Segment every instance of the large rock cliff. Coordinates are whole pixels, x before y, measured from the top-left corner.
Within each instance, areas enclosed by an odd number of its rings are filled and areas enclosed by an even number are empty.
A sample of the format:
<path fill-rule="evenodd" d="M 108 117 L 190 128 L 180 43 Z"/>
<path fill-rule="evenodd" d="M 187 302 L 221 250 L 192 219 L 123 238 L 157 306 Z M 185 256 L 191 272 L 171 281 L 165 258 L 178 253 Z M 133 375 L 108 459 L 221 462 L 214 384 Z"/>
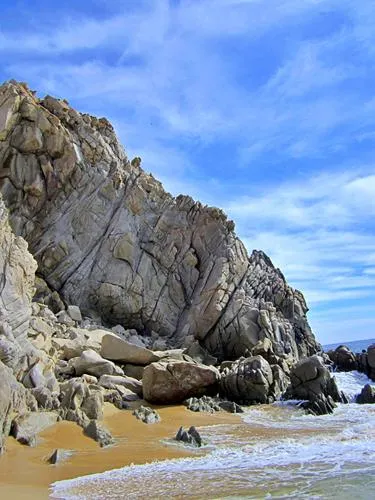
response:
<path fill-rule="evenodd" d="M 255 250 L 249 258 L 244 246 L 234 233 L 234 225 L 221 210 L 203 205 L 187 196 L 173 197 L 165 191 L 160 183 L 141 169 L 139 159 L 128 160 L 108 121 L 77 112 L 65 101 L 47 97 L 39 99 L 23 84 L 12 81 L 0 86 L 0 189 L 9 211 L 10 222 L 16 235 L 24 237 L 38 264 L 38 272 L 52 290 L 58 291 L 66 302 L 79 305 L 86 315 L 99 316 L 106 322 L 136 329 L 140 335 L 158 335 L 165 338 L 171 346 L 189 345 L 194 338 L 220 359 L 235 359 L 250 352 L 259 341 L 270 338 L 275 355 L 288 354 L 295 358 L 313 354 L 319 348 L 306 319 L 307 307 L 302 294 L 288 286 L 284 277 L 264 253 Z M 21 332 L 27 318 L 22 315 L 12 322 Z"/>

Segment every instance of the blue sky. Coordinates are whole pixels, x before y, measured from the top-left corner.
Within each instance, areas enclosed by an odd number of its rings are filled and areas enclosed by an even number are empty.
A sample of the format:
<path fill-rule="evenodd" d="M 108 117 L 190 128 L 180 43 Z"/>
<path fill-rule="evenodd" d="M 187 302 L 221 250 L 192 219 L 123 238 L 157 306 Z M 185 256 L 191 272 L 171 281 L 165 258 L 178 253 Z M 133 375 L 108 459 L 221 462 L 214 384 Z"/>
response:
<path fill-rule="evenodd" d="M 175 194 L 188 193 L 206 203 L 223 207 L 236 222 L 236 230 L 250 251 L 254 248 L 265 250 L 293 286 L 303 291 L 310 307 L 309 319 L 320 341 L 324 343 L 375 337 L 375 243 L 374 226 L 375 204 L 375 2 L 368 0 L 88 0 L 83 2 L 27 0 L 10 2 L 0 0 L 0 81 L 12 78 L 26 81 L 41 95 L 48 93 L 65 98 L 80 111 L 107 117 L 112 121 L 130 157 L 141 155 L 144 168 L 162 180 L 166 189 Z"/>

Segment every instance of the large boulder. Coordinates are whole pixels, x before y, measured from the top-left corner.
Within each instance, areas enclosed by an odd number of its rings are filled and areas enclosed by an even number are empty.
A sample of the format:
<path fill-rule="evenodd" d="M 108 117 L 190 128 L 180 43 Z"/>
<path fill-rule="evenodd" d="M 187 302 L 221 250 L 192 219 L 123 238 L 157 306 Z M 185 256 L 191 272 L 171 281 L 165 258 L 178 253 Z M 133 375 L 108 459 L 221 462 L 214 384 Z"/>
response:
<path fill-rule="evenodd" d="M 181 361 L 171 361 L 169 362 L 159 362 L 153 363 L 146 367 L 143 374 L 142 382 L 144 399 L 150 402 L 164 404 L 181 402 L 190 397 L 195 396 L 200 396 L 211 390 L 215 390 L 220 377 L 218 370 L 213 367 Z"/>
<path fill-rule="evenodd" d="M 120 361 L 124 363 L 129 363 L 139 365 L 146 365 L 158 360 L 161 359 L 151 351 L 143 347 L 138 346 L 116 336 L 117 335 L 107 334 L 102 338 L 101 354 L 104 358 L 115 361 Z"/>
<path fill-rule="evenodd" d="M 23 84 L 11 80 L 0 87 L 0 189 L 11 214 L 10 219 L 15 233 L 28 241 L 32 253 L 38 261 L 38 271 L 52 293 L 57 291 L 64 303 L 78 305 L 84 316 L 99 314 L 104 321 L 135 329 L 147 338 L 168 339 L 169 347 L 183 347 L 195 339 L 212 355 L 221 361 L 249 355 L 256 344 L 266 338 L 276 347 L 295 358 L 311 355 L 319 349 L 306 318 L 308 309 L 302 294 L 288 285 L 283 275 L 262 251 L 254 251 L 249 257 L 244 245 L 236 236 L 233 223 L 220 209 L 203 205 L 188 196 L 171 197 L 156 179 L 142 170 L 139 159 L 129 161 L 108 121 L 77 112 L 65 101 L 48 96 L 41 100 Z M 27 321 L 22 298 L 12 303 L 11 321 L 18 331 L 24 331 Z M 15 246 L 24 244 L 15 239 Z"/>
<path fill-rule="evenodd" d="M 345 345 L 340 345 L 334 350 L 332 350 L 327 353 L 329 357 L 333 362 L 337 370 L 346 372 L 356 370 L 357 368 L 357 362 L 355 354 Z"/>
<path fill-rule="evenodd" d="M 242 404 L 268 403 L 274 401 L 274 397 L 271 390 L 273 382 L 273 375 L 271 367 L 267 361 L 261 356 L 254 356 L 234 362 L 230 369 L 225 370 L 222 376 L 220 384 L 220 393 L 231 401 L 235 401 Z"/>
<path fill-rule="evenodd" d="M 287 397 L 294 399 L 306 400 L 308 403 L 303 406 L 312 413 L 319 414 L 332 413 L 335 402 L 347 402 L 346 397 L 338 389 L 335 379 L 323 363 L 322 357 L 317 356 L 313 356 L 305 359 L 298 362 L 291 372 L 291 385 L 288 389 Z"/>

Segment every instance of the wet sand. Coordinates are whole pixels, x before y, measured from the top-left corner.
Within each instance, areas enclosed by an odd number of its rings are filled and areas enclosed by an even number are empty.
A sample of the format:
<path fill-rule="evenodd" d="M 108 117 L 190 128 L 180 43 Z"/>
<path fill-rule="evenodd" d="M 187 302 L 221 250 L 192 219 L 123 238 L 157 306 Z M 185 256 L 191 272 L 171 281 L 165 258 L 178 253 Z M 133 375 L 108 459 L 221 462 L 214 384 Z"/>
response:
<path fill-rule="evenodd" d="M 157 460 L 182 457 L 205 452 L 170 445 L 162 441 L 173 437 L 181 425 L 185 427 L 192 425 L 198 427 L 210 425 L 239 423 L 241 417 L 223 412 L 212 414 L 191 412 L 182 406 L 156 407 L 162 419 L 160 423 L 149 425 L 137 420 L 128 409 L 121 411 L 106 403 L 105 410 L 104 423 L 116 440 L 116 445 L 101 449 L 97 443 L 83 435 L 81 428 L 70 422 L 60 422 L 41 433 L 37 447 L 33 448 L 21 445 L 12 438 L 7 439 L 7 451 L 0 458 L 0 498 L 25 499 L 47 499 L 49 495 L 49 485 L 53 482 L 122 467 L 133 463 L 140 464 Z M 56 448 L 71 451 L 71 455 L 55 466 L 48 464 L 47 460 Z"/>

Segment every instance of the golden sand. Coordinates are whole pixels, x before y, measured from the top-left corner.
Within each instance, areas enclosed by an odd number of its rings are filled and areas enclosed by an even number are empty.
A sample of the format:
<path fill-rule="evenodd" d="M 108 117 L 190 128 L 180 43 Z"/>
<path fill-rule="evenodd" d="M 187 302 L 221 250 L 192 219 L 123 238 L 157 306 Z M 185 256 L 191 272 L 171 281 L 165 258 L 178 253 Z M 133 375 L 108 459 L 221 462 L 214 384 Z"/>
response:
<path fill-rule="evenodd" d="M 193 451 L 168 445 L 163 440 L 174 436 L 181 425 L 187 427 L 191 425 L 200 426 L 220 424 L 234 424 L 239 422 L 239 416 L 220 412 L 213 414 L 191 412 L 182 406 L 156 407 L 162 419 L 160 423 L 147 425 L 135 418 L 131 411 L 118 409 L 106 403 L 105 408 L 104 424 L 116 439 L 116 445 L 102 449 L 94 441 L 83 435 L 82 429 L 72 422 L 60 422 L 41 433 L 37 447 L 33 448 L 21 445 L 12 438 L 7 439 L 7 451 L 0 458 L 0 499 L 47 499 L 49 494 L 49 485 L 53 482 L 122 467 L 132 463 L 139 464 L 162 459 L 176 458 L 191 455 Z M 47 460 L 56 449 L 72 450 L 72 454 L 56 465 L 47 464 Z"/>

